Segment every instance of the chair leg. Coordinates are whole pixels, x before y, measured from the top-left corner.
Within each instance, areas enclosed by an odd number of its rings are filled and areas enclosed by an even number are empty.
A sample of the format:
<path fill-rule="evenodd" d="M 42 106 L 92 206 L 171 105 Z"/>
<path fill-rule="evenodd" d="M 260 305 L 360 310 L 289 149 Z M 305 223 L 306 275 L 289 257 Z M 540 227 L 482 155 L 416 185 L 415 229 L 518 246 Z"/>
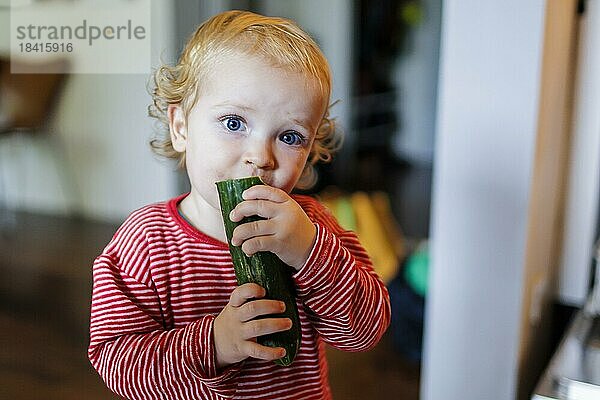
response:
<path fill-rule="evenodd" d="M 69 214 L 73 215 L 80 211 L 78 209 L 81 205 L 81 192 L 73 169 L 69 167 L 67 156 L 67 147 L 62 137 L 55 132 L 49 132 L 44 136 L 51 150 L 54 161 L 55 170 L 61 186 L 61 191 L 66 201 L 66 209 Z"/>
<path fill-rule="evenodd" d="M 28 145 L 23 141 L 36 141 L 43 140 L 42 147 L 48 149 L 48 155 L 55 171 L 59 186 L 57 195 L 62 196 L 65 201 L 63 211 L 71 215 L 75 214 L 80 203 L 81 195 L 74 172 L 67 164 L 66 147 L 61 137 L 55 132 L 40 132 L 36 134 L 25 134 L 17 132 L 8 135 L 0 141 L 0 229 L 8 231 L 12 229 L 17 225 L 19 202 L 24 202 L 27 188 L 27 161 L 23 150 Z"/>
<path fill-rule="evenodd" d="M 17 132 L 8 135 L 0 141 L 0 230 L 13 230 L 17 223 L 17 210 L 20 202 L 24 201 L 27 184 L 27 171 L 23 169 L 27 167 L 27 162 L 23 159 L 24 155 L 23 148 L 28 147 L 21 142 L 27 140 L 44 140 L 43 147 L 48 150 L 58 181 L 60 193 L 65 201 L 64 211 L 71 215 L 76 214 L 81 203 L 80 192 L 74 171 L 67 163 L 67 156 L 66 145 L 60 136 L 55 132 L 40 132 L 36 134 L 24 134 Z"/>
<path fill-rule="evenodd" d="M 0 233 L 4 234 L 12 231 L 16 228 L 17 220 L 16 206 L 15 197 L 11 198 L 8 188 L 7 178 L 9 174 L 8 162 L 11 161 L 16 161 L 15 153 L 14 144 L 14 139 L 11 134 L 4 136 L 0 142 Z M 15 164 L 11 162 L 14 166 Z"/>

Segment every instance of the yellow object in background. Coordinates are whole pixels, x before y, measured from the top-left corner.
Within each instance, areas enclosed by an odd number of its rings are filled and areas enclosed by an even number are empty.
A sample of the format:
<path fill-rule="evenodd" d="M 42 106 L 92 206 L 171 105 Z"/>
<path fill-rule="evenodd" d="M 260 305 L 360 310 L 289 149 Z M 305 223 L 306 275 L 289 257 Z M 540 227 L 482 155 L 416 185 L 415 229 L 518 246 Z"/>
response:
<path fill-rule="evenodd" d="M 384 192 L 376 192 L 369 194 L 362 192 L 357 192 L 350 195 L 344 195 L 338 188 L 332 187 L 320 194 L 320 200 L 325 206 L 336 218 L 343 229 L 354 231 L 357 235 L 361 243 L 371 258 L 375 270 L 386 285 L 397 275 L 400 264 L 406 254 L 406 242 L 401 230 L 393 215 L 388 195 Z"/>
<path fill-rule="evenodd" d="M 407 252 L 406 245 L 406 241 L 403 233 L 393 214 L 389 197 L 385 192 L 378 191 L 378 192 L 371 193 L 370 197 L 379 218 L 379 220 L 385 231 L 387 238 L 394 250 L 398 260 L 403 260 Z"/>
<path fill-rule="evenodd" d="M 375 270 L 384 283 L 389 283 L 397 274 L 400 261 L 395 252 L 394 247 L 391 243 L 387 233 L 369 196 L 363 192 L 357 192 L 351 195 L 352 206 L 355 212 L 357 227 L 356 233 L 360 241 L 370 256 Z"/>

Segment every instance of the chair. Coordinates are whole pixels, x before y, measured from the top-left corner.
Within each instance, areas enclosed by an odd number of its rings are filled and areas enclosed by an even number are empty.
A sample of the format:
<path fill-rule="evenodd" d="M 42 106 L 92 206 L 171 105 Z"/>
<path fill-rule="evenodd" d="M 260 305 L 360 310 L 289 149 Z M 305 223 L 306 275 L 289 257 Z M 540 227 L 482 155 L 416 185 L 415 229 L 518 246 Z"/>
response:
<path fill-rule="evenodd" d="M 13 61 L 13 70 L 25 73 L 11 73 L 11 61 L 8 57 L 0 57 L 0 144 L 14 146 L 17 140 L 29 137 L 44 137 L 54 153 L 55 165 L 61 170 L 59 174 L 66 188 L 73 189 L 72 180 L 69 179 L 61 162 L 64 158 L 65 152 L 58 135 L 52 135 L 48 128 L 51 116 L 67 77 L 64 72 L 68 70 L 69 62 L 63 59 L 40 62 Z M 14 225 L 16 221 L 15 204 L 9 204 L 11 200 L 6 182 L 7 162 L 13 163 L 15 171 L 21 172 L 24 167 L 23 161 L 17 158 L 13 147 L 8 153 L 8 157 L 0 157 L 0 190 L 3 194 L 0 205 L 0 227 L 4 229 L 7 225 Z M 17 187 L 25 184 L 22 179 L 15 179 Z"/>

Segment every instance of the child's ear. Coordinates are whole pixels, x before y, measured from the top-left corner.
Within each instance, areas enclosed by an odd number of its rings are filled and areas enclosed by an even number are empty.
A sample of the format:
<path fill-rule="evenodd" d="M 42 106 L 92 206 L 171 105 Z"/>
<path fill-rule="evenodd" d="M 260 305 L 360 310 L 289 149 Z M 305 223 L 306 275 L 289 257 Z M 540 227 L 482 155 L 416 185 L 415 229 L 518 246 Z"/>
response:
<path fill-rule="evenodd" d="M 185 152 L 187 141 L 187 129 L 185 116 L 180 104 L 168 104 L 167 114 L 169 121 L 169 129 L 172 145 L 175 150 L 179 152 Z"/>

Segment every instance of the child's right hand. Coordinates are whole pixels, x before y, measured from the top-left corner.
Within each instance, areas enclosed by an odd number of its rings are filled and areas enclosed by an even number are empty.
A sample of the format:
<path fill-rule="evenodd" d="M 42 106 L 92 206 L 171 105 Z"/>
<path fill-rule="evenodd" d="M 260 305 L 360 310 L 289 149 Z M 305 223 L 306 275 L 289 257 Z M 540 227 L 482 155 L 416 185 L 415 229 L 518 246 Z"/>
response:
<path fill-rule="evenodd" d="M 276 332 L 290 329 L 292 325 L 290 318 L 274 318 L 254 319 L 263 315 L 282 313 L 285 309 L 285 303 L 277 300 L 260 299 L 266 294 L 262 287 L 253 283 L 248 283 L 237 287 L 232 293 L 229 302 L 215 319 L 213 328 L 217 367 L 221 368 L 243 360 L 249 357 L 265 360 L 275 360 L 285 356 L 285 349 L 280 347 L 274 348 L 264 346 L 256 343 L 256 337 Z"/>

